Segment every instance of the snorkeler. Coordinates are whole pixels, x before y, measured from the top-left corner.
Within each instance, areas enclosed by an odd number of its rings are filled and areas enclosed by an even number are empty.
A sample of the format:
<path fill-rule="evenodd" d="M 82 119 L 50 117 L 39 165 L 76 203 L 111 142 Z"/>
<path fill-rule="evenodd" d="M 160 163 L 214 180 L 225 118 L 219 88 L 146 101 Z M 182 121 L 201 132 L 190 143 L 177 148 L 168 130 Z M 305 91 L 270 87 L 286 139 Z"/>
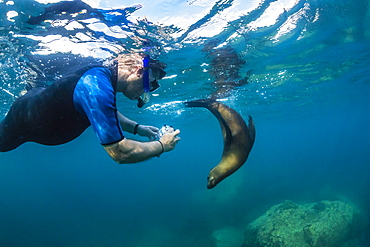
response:
<path fill-rule="evenodd" d="M 154 139 L 159 129 L 151 126 L 140 125 L 119 113 L 116 107 L 116 93 L 121 92 L 128 98 L 132 100 L 138 100 L 138 108 L 142 106 L 149 101 L 150 93 L 159 87 L 158 81 L 164 77 L 166 65 L 143 54 L 128 54 L 118 56 L 109 67 L 88 66 L 58 80 L 47 87 L 32 87 L 26 94 L 15 100 L 7 115 L 0 124 L 0 152 L 6 152 L 14 149 L 26 142 L 34 142 L 46 145 L 57 145 L 69 142 L 81 135 L 87 127 L 92 126 L 101 144 L 112 159 L 119 163 L 133 163 L 142 161 L 169 151 L 173 150 L 180 139 L 177 135 L 181 132 L 172 128 L 157 141 L 141 142 L 125 138 L 122 131 L 125 131 Z"/>

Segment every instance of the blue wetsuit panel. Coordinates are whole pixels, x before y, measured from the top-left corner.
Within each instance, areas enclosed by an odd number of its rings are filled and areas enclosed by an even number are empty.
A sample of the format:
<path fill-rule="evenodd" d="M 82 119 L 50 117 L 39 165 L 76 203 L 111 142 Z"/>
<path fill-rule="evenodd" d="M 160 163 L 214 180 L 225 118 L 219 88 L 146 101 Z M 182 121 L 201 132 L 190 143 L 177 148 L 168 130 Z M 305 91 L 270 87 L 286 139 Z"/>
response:
<path fill-rule="evenodd" d="M 116 143 L 124 138 L 118 118 L 116 104 L 116 96 L 112 84 L 111 77 L 112 75 L 109 69 L 99 67 L 87 70 L 79 80 L 75 88 L 73 98 L 74 104 L 77 110 L 87 116 L 101 144 L 106 145 Z"/>

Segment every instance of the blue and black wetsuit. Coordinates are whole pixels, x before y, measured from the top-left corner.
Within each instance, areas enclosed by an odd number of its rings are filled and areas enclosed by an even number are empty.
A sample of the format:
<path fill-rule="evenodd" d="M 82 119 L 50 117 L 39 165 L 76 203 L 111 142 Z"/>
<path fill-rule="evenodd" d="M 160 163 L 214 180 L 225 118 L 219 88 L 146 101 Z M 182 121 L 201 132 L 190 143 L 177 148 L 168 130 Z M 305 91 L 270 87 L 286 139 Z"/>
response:
<path fill-rule="evenodd" d="M 103 67 L 87 67 L 69 75 L 64 77 L 45 88 L 41 87 L 34 88 L 15 101 L 4 120 L 0 124 L 0 152 L 11 151 L 26 142 L 35 142 L 46 145 L 57 145 L 69 142 L 82 134 L 87 127 L 92 125 L 102 145 L 106 145 L 116 143 L 124 138 L 119 122 L 117 114 L 115 89 L 117 81 L 117 68 L 110 69 Z"/>

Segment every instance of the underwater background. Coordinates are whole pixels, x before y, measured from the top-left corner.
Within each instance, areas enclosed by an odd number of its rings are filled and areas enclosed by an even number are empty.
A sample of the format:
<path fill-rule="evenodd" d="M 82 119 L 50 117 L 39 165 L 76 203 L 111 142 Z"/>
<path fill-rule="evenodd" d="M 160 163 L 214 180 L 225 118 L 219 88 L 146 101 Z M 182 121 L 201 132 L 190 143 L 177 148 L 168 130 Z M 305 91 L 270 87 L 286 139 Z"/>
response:
<path fill-rule="evenodd" d="M 151 247 L 190 246 L 222 246 L 214 241 L 215 232 L 224 229 L 232 229 L 232 239 L 228 246 L 241 246 L 244 241 L 244 232 L 249 223 L 261 216 L 271 207 L 288 199 L 299 204 L 312 203 L 324 200 L 339 200 L 353 203 L 361 210 L 364 220 L 368 222 L 370 214 L 370 0 L 253 0 L 131 1 L 106 0 L 75 1 L 72 9 L 67 2 L 23 0 L 0 0 L 0 120 L 5 116 L 11 105 L 31 78 L 40 72 L 51 82 L 78 65 L 107 60 L 119 53 L 144 51 L 167 64 L 167 76 L 146 106 L 141 109 L 122 95 L 117 95 L 117 106 L 122 114 L 140 123 L 159 127 L 166 123 L 181 130 L 181 141 L 173 151 L 141 163 L 120 165 L 111 160 L 99 143 L 91 127 L 72 142 L 59 146 L 50 147 L 27 142 L 12 152 L 0 153 L 0 246 L 147 246 Z M 236 53 L 238 58 L 238 75 L 225 82 L 246 78 L 246 82 L 233 86 L 228 95 L 219 99 L 240 113 L 246 119 L 251 114 L 256 124 L 256 142 L 245 165 L 210 191 L 206 187 L 208 171 L 220 162 L 223 146 L 221 131 L 217 120 L 207 109 L 185 108 L 181 102 L 207 97 L 216 90 L 212 58 L 205 50 L 208 44 L 214 44 L 213 49 L 229 49 L 227 54 Z M 370 228 L 369 224 L 363 231 L 360 246 L 370 246 Z M 35 63 L 40 70 L 35 73 Z M 127 138 L 138 138 L 128 134 Z"/>

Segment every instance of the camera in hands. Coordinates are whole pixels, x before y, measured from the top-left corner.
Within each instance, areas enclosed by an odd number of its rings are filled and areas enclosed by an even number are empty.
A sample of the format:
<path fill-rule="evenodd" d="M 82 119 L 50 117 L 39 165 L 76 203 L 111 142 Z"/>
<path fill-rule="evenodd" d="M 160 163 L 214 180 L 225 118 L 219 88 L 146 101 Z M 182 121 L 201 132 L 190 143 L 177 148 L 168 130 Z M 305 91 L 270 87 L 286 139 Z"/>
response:
<path fill-rule="evenodd" d="M 159 131 L 158 132 L 156 136 L 157 141 L 158 140 L 167 132 L 172 128 L 174 127 L 167 125 L 163 125 Z"/>

